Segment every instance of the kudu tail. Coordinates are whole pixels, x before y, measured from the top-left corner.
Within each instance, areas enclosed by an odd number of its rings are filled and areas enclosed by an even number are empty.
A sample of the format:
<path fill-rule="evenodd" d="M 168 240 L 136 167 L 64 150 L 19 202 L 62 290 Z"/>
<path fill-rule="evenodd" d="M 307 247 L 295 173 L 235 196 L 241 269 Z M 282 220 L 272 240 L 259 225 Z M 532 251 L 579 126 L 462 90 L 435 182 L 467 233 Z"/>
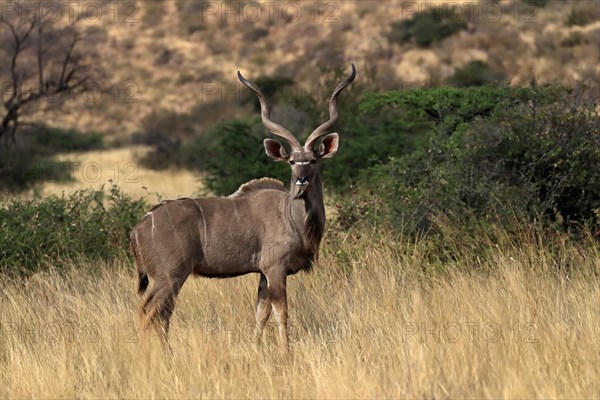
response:
<path fill-rule="evenodd" d="M 134 255 L 138 270 L 138 295 L 143 295 L 147 289 L 149 283 L 149 279 L 147 274 L 144 269 L 144 264 L 143 266 L 142 258 L 138 250 L 137 241 L 134 239 L 137 234 L 134 230 L 131 234 L 130 241 L 131 249 Z"/>
<path fill-rule="evenodd" d="M 145 292 L 149 284 L 149 280 L 147 275 L 144 271 L 139 271 L 138 274 L 138 294 L 142 296 Z"/>

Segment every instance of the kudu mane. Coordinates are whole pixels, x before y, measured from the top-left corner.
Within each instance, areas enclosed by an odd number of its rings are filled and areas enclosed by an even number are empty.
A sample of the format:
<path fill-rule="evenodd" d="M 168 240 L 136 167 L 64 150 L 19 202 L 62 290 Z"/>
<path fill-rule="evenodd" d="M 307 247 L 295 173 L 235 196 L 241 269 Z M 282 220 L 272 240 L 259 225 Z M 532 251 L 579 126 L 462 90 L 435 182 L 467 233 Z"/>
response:
<path fill-rule="evenodd" d="M 279 190 L 284 192 L 286 191 L 284 185 L 281 181 L 272 178 L 264 177 L 266 178 L 255 179 L 243 184 L 239 187 L 237 191 L 230 195 L 229 198 L 238 197 L 242 196 L 247 195 L 258 190 L 269 189 Z"/>

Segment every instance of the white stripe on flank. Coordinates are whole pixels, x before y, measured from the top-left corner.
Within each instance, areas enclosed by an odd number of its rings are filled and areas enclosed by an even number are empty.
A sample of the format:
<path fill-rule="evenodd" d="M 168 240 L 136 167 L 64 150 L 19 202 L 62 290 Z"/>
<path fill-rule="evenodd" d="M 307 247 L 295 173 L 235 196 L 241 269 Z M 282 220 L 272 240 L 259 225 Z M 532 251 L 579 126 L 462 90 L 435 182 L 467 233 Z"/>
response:
<path fill-rule="evenodd" d="M 204 227 L 204 235 L 205 237 L 203 242 L 201 237 L 200 239 L 203 245 L 203 251 L 205 259 L 206 257 L 206 245 L 208 240 L 207 235 L 207 225 L 204 213 L 202 208 L 198 202 L 194 199 L 194 202 L 198 207 L 201 213 L 203 221 Z"/>
<path fill-rule="evenodd" d="M 236 204 L 234 199 L 233 198 L 231 199 L 233 204 L 235 215 L 237 220 L 241 219 L 240 218 L 237 208 Z"/>
<path fill-rule="evenodd" d="M 156 229 L 155 226 L 154 215 L 155 214 L 151 213 L 150 212 L 152 221 L 152 226 L 151 235 L 152 239 L 154 239 L 155 229 Z"/>

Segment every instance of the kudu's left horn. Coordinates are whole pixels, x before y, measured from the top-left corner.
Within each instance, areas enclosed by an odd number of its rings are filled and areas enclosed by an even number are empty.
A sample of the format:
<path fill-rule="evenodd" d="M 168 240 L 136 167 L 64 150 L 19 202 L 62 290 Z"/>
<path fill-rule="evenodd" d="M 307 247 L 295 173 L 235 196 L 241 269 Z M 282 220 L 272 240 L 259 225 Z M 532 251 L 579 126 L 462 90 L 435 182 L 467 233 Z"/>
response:
<path fill-rule="evenodd" d="M 312 150 L 316 141 L 322 136 L 336 123 L 338 118 L 337 105 L 337 99 L 342 90 L 347 86 L 355 79 L 356 73 L 355 65 L 351 63 L 352 72 L 344 81 L 340 82 L 333 92 L 332 96 L 329 103 L 329 111 L 330 119 L 318 127 L 311 133 L 306 142 L 304 148 L 307 150 Z"/>

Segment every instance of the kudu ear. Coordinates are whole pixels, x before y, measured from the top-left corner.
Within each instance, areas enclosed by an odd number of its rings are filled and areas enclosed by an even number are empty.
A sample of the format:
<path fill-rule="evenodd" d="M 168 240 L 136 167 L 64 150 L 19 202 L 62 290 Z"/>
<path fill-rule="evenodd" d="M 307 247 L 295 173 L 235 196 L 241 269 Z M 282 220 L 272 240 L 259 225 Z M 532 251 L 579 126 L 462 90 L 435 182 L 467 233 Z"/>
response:
<path fill-rule="evenodd" d="M 289 153 L 284 147 L 281 143 L 276 140 L 267 138 L 263 142 L 266 154 L 270 158 L 276 161 L 287 161 L 289 157 Z"/>
<path fill-rule="evenodd" d="M 336 133 L 331 133 L 324 137 L 321 142 L 319 146 L 318 154 L 320 158 L 329 158 L 333 156 L 337 151 L 339 143 L 339 135 Z"/>

